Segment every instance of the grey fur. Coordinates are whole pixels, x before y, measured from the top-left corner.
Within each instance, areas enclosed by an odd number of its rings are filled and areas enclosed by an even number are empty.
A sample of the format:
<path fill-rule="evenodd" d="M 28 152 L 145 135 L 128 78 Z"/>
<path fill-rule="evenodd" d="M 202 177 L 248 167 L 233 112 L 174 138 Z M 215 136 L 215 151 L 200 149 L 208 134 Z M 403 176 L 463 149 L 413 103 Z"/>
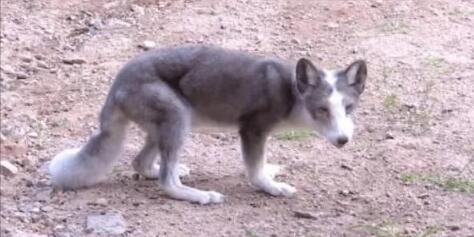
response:
<path fill-rule="evenodd" d="M 243 158 L 252 184 L 270 194 L 290 196 L 297 190 L 287 184 L 274 181 L 271 176 L 264 172 L 266 163 L 264 153 L 264 147 L 267 137 L 274 128 L 286 121 L 294 124 L 303 123 L 301 113 L 307 110 L 313 119 L 328 124 L 331 116 L 323 117 L 318 109 L 325 104 L 328 97 L 333 89 L 323 79 L 325 72 L 316 68 L 309 60 L 301 59 L 296 65 L 278 59 L 253 56 L 244 53 L 206 46 L 183 46 L 172 48 L 167 48 L 146 52 L 134 58 L 120 70 L 111 88 L 100 117 L 100 130 L 98 134 L 91 137 L 84 147 L 75 151 L 68 150 L 58 155 L 53 161 L 50 168 L 54 183 L 58 186 L 66 188 L 76 188 L 91 185 L 99 181 L 98 177 L 109 170 L 118 153 L 128 121 L 134 121 L 147 133 L 146 144 L 133 162 L 133 166 L 137 172 L 144 176 L 158 179 L 166 194 L 173 198 L 204 204 L 222 202 L 223 196 L 215 191 L 203 191 L 183 185 L 180 181 L 178 171 L 179 151 L 186 135 L 199 118 L 224 125 L 237 125 L 241 137 Z M 366 70 L 362 80 L 359 74 L 357 87 L 348 84 L 345 71 L 339 71 L 337 88 L 346 92 L 351 103 L 355 103 L 362 92 Z M 158 154 L 161 158 L 160 165 L 156 165 Z"/>

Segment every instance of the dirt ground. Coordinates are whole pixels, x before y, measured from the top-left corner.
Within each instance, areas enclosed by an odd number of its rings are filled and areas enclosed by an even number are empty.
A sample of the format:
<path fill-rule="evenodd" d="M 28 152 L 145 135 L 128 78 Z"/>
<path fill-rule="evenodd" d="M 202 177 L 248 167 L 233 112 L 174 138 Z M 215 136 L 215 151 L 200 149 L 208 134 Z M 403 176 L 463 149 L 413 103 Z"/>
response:
<path fill-rule="evenodd" d="M 474 2 L 470 0 L 355 0 L 341 1 L 239 0 L 235 1 L 189 0 L 119 0 L 113 1 L 1 0 L 1 157 L 18 167 L 18 173 L 12 177 L 1 176 L 1 236 L 96 236 L 85 227 L 88 215 L 113 212 L 121 214 L 126 222 L 126 231 L 122 236 L 245 236 L 251 237 L 312 236 L 398 236 L 474 236 L 474 27 Z M 155 42 L 158 47 L 188 43 L 203 43 L 296 60 L 301 57 L 309 57 L 322 66 L 331 68 L 347 66 L 354 59 L 364 58 L 368 61 L 369 77 L 360 108 L 356 113 L 357 129 L 353 142 L 342 149 L 337 149 L 324 140 L 306 132 L 283 133 L 272 136 L 266 151 L 270 162 L 286 166 L 279 178 L 293 185 L 299 190 L 295 198 L 275 198 L 255 191 L 245 179 L 239 153 L 239 140 L 236 133 L 206 132 L 192 134 L 182 154 L 183 160 L 193 170 L 184 182 L 195 187 L 216 190 L 226 195 L 225 203 L 217 205 L 203 206 L 167 199 L 153 180 L 135 179 L 130 163 L 142 145 L 143 133 L 132 127 L 124 153 L 105 183 L 89 189 L 65 192 L 52 189 L 46 170 L 47 164 L 62 149 L 80 146 L 97 127 L 97 115 L 115 74 L 127 60 L 143 50 L 138 46 L 147 40 Z"/>

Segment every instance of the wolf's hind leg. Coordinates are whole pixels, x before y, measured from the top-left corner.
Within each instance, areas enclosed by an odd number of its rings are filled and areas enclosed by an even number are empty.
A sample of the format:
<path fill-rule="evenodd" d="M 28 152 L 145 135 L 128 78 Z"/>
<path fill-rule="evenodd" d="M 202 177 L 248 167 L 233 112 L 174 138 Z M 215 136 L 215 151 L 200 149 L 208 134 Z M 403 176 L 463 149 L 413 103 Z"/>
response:
<path fill-rule="evenodd" d="M 160 167 L 157 161 L 159 152 L 159 148 L 155 145 L 152 139 L 148 135 L 145 145 L 137 156 L 132 163 L 132 165 L 136 172 L 146 178 L 151 179 L 159 179 L 159 174 Z M 186 166 L 181 163 L 178 167 L 178 176 L 183 177 L 189 175 L 190 169 Z"/>
<path fill-rule="evenodd" d="M 158 177 L 160 186 L 169 197 L 190 202 L 204 204 L 218 203 L 223 201 L 223 195 L 213 191 L 205 191 L 190 187 L 181 183 L 179 172 L 180 168 L 179 163 L 179 151 L 189 130 L 190 122 L 190 111 L 170 87 L 163 83 L 158 82 L 153 84 L 149 84 L 140 93 L 141 99 L 148 103 L 141 103 L 141 111 L 137 112 L 136 107 L 132 107 L 128 108 L 133 116 L 132 120 L 136 121 L 148 134 L 146 145 L 136 160 L 134 165 L 138 171 L 146 170 L 146 166 L 150 171 L 149 176 L 156 177 L 156 171 L 159 167 Z M 161 157 L 161 161 L 158 167 L 155 163 L 155 159 L 157 152 Z"/>

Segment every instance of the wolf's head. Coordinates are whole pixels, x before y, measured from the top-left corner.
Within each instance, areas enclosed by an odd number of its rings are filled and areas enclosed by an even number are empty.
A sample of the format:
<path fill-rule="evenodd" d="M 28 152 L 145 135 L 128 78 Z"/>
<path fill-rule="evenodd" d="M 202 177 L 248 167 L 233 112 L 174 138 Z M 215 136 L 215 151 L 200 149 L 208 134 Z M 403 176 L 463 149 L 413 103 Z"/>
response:
<path fill-rule="evenodd" d="M 367 67 L 365 62 L 361 60 L 356 61 L 349 65 L 346 69 L 337 71 L 329 71 L 320 69 L 315 66 L 308 60 L 303 58 L 297 62 L 296 73 L 297 89 L 301 96 L 303 103 L 303 112 L 308 115 L 306 119 L 315 130 L 330 141 L 334 146 L 341 147 L 347 143 L 351 138 L 353 134 L 354 126 L 352 118 L 352 114 L 358 103 L 360 95 L 364 90 L 367 73 Z"/>

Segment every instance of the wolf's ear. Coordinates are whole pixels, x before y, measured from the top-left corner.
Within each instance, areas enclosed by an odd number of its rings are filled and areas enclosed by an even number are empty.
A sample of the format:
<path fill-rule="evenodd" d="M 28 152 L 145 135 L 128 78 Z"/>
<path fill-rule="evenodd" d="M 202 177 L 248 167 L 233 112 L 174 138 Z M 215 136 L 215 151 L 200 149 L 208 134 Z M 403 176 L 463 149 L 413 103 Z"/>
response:
<path fill-rule="evenodd" d="M 366 62 L 362 60 L 358 60 L 356 61 L 355 61 L 345 69 L 344 73 L 346 76 L 348 84 L 354 87 L 359 93 L 360 94 L 364 91 L 366 78 L 367 76 L 367 69 Z"/>
<path fill-rule="evenodd" d="M 312 62 L 307 59 L 303 58 L 302 58 L 297 62 L 296 69 L 296 73 L 297 87 L 300 93 L 304 93 L 310 86 L 317 87 L 321 82 L 322 76 L 322 72 L 315 67 L 312 63 Z"/>

